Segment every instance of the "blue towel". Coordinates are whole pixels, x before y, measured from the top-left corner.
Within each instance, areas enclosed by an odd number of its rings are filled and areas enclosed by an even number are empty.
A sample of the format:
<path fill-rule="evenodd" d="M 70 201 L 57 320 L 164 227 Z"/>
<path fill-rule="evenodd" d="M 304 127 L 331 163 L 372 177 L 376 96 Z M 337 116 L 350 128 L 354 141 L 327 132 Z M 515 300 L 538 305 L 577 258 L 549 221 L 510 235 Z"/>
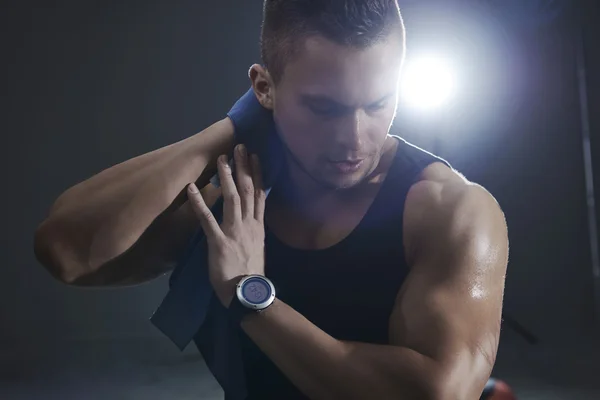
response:
<path fill-rule="evenodd" d="M 206 318 L 212 298 L 214 294 L 208 277 L 207 260 L 207 241 L 202 229 L 199 229 L 193 237 L 184 255 L 171 275 L 169 283 L 170 290 L 151 318 L 153 324 L 175 343 L 180 350 L 184 350 L 199 330 Z M 220 198 L 218 202 L 212 209 L 214 214 L 222 213 L 222 202 Z M 214 215 L 219 219 L 222 215 Z"/>
<path fill-rule="evenodd" d="M 232 325 L 225 309 L 215 295 L 209 280 L 208 272 L 207 241 L 203 232 L 200 228 L 192 239 L 187 251 L 173 272 L 169 282 L 170 290 L 151 318 L 151 322 L 182 350 L 194 339 L 209 368 L 226 393 L 226 399 L 236 400 L 245 398 L 246 394 L 238 328 Z M 212 208 L 213 213 L 218 221 L 222 222 L 223 202 L 220 198 Z"/>
<path fill-rule="evenodd" d="M 170 290 L 151 318 L 151 322 L 163 333 L 174 342 L 180 350 L 184 350 L 190 342 L 194 340 L 208 367 L 224 390 L 226 400 L 241 400 L 246 398 L 246 387 L 242 359 L 239 327 L 232 324 L 226 310 L 214 294 L 208 275 L 207 241 L 203 232 L 200 228 L 193 237 L 186 252 L 173 272 L 169 282 Z M 217 221 L 221 222 L 223 214 L 223 201 L 221 197 L 211 209 Z M 212 181 L 218 185 L 218 181 Z"/>
<path fill-rule="evenodd" d="M 194 339 L 209 368 L 224 390 L 226 400 L 241 400 L 246 398 L 245 376 L 243 369 L 240 338 L 240 328 L 232 324 L 225 309 L 215 295 L 209 280 L 208 271 L 207 242 L 204 234 L 200 228 L 192 239 L 185 253 L 173 272 L 169 282 L 170 290 L 151 318 L 151 322 L 182 350 Z M 268 195 L 284 166 L 284 148 L 274 127 L 270 112 L 267 118 L 252 122 L 252 131 L 242 133 L 238 141 L 246 144 L 249 152 L 258 155 L 261 161 L 261 171 L 265 188 Z M 223 210 L 223 201 L 221 197 L 211 209 L 218 222 L 222 222 Z M 210 182 L 219 187 L 218 175 Z"/>

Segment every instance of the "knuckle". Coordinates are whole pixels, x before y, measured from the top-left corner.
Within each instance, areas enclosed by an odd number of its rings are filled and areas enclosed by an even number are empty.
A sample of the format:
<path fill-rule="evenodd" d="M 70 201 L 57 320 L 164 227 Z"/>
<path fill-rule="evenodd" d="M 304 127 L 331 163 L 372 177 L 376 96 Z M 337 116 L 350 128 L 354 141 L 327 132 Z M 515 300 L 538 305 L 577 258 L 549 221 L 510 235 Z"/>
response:
<path fill-rule="evenodd" d="M 223 221 L 220 226 L 221 226 L 221 228 L 227 235 L 228 236 L 234 236 L 235 234 L 236 228 L 235 224 L 236 225 L 234 221 Z"/>
<path fill-rule="evenodd" d="M 226 197 L 228 197 L 228 201 L 237 206 L 240 205 L 240 196 L 236 193 L 231 193 Z"/>
<path fill-rule="evenodd" d="M 246 196 L 250 196 L 254 195 L 254 189 L 251 185 L 245 184 L 240 188 L 241 192 Z"/>
<path fill-rule="evenodd" d="M 252 226 L 255 234 L 259 234 L 259 237 L 262 233 L 264 236 L 264 225 L 262 221 L 257 221 L 255 220 Z"/>
<path fill-rule="evenodd" d="M 258 201 L 264 201 L 266 198 L 266 194 L 264 190 L 256 190 L 254 193 L 255 199 Z"/>
<path fill-rule="evenodd" d="M 232 176 L 232 172 L 231 167 L 227 164 L 222 166 L 220 173 L 221 173 L 226 176 Z"/>
<path fill-rule="evenodd" d="M 208 221 L 212 221 L 214 218 L 214 217 L 211 211 L 207 209 L 208 210 L 202 210 L 201 214 L 204 219 Z"/>

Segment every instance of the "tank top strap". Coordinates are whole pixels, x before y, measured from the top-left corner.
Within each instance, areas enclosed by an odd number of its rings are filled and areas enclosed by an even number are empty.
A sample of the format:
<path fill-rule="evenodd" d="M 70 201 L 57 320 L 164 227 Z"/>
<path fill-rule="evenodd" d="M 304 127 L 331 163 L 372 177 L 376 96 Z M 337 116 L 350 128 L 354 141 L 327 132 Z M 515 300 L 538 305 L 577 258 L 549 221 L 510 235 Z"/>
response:
<path fill-rule="evenodd" d="M 414 145 L 397 136 L 392 136 L 399 141 L 399 143 L 394 159 L 379 193 L 374 202 L 369 213 L 367 215 L 368 220 L 363 222 L 368 226 L 377 226 L 383 221 L 393 218 L 401 217 L 398 213 L 403 211 L 406 198 L 410 189 L 418 180 L 420 175 L 425 168 L 434 163 L 439 162 L 444 164 L 451 168 L 450 164 L 444 159 Z"/>

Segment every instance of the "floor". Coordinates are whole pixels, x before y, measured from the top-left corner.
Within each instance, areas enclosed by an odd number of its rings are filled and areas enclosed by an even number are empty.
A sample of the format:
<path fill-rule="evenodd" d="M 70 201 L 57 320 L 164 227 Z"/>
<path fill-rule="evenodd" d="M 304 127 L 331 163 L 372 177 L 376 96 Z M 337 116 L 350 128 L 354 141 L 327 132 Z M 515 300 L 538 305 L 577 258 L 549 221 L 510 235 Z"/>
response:
<path fill-rule="evenodd" d="M 0 359 L 0 399 L 14 400 L 53 399 L 119 400 L 140 399 L 148 400 L 163 399 L 223 399 L 222 391 L 207 371 L 202 360 L 191 346 L 182 353 L 166 340 L 161 338 L 128 340 L 83 341 L 41 346 L 34 344 L 8 346 L 5 342 Z M 589 399 L 600 399 L 600 371 L 597 366 L 600 354 L 597 350 L 581 345 L 548 349 L 542 345 L 530 346 L 517 341 L 510 343 L 502 342 L 494 375 L 510 384 L 520 399 L 564 399 L 568 400 Z"/>

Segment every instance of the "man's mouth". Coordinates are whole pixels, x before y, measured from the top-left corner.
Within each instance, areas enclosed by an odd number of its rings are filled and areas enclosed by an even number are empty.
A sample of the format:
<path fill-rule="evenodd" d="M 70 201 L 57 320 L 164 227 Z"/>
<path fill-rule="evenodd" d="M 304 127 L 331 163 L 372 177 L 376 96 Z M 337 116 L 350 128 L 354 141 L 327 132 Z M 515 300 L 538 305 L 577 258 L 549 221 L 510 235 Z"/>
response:
<path fill-rule="evenodd" d="M 364 161 L 364 159 L 344 159 L 346 160 L 335 161 L 331 161 L 330 164 L 337 170 L 342 173 L 349 173 L 354 172 L 359 169 Z"/>

